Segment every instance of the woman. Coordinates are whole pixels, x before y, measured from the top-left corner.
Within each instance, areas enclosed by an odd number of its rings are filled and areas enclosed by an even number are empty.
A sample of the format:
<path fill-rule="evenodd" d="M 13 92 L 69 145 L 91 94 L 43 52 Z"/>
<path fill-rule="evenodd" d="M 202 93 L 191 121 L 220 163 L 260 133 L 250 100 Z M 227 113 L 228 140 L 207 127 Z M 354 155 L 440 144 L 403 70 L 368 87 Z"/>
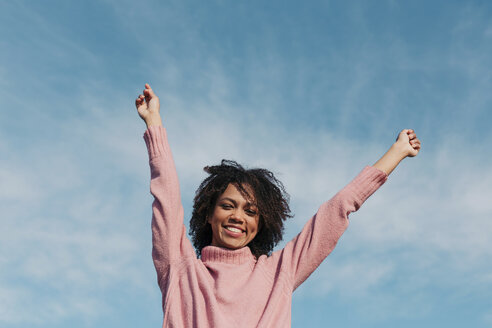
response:
<path fill-rule="evenodd" d="M 152 226 L 153 240 L 153 258 L 162 295 L 164 318 L 163 327 L 290 327 L 292 293 L 319 265 L 334 248 L 338 240 L 347 227 L 349 213 L 356 211 L 369 196 L 379 188 L 403 158 L 416 156 L 420 149 L 420 142 L 413 130 L 403 130 L 389 150 L 371 167 L 364 168 L 360 174 L 330 200 L 321 205 L 318 211 L 307 223 L 301 232 L 282 249 L 272 253 L 273 248 L 282 238 L 283 222 L 290 214 L 287 195 L 282 185 L 269 171 L 262 169 L 246 170 L 234 162 L 222 161 L 221 165 L 204 168 L 210 175 L 200 186 L 197 191 L 190 227 L 196 252 L 186 235 L 177 174 L 159 112 L 159 99 L 147 83 L 143 92 L 136 100 L 137 111 L 148 127 L 144 135 L 149 154 L 151 173 L 151 192 L 154 197 Z"/>

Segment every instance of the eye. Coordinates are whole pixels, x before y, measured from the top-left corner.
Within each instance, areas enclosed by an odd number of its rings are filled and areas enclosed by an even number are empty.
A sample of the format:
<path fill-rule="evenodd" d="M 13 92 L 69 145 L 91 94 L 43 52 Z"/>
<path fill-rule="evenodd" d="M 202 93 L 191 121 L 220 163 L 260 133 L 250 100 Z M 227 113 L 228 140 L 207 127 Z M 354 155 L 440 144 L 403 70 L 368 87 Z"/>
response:
<path fill-rule="evenodd" d="M 252 216 L 255 216 L 257 213 L 255 210 L 248 209 L 245 211 L 248 215 Z"/>
<path fill-rule="evenodd" d="M 232 209 L 233 207 L 232 205 L 225 203 L 223 204 L 221 204 L 220 207 L 222 207 L 224 209 Z"/>

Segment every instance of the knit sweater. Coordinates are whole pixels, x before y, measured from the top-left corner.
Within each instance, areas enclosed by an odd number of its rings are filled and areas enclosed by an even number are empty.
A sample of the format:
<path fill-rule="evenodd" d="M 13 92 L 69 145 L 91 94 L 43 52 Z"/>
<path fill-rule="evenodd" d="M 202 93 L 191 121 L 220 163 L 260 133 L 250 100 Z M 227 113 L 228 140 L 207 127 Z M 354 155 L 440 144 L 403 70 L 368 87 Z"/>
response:
<path fill-rule="evenodd" d="M 301 232 L 282 249 L 274 252 L 269 256 L 263 255 L 256 259 L 248 247 L 232 250 L 209 245 L 201 250 L 201 258 L 197 258 L 193 247 L 186 235 L 178 179 L 170 148 L 167 141 L 166 130 L 159 126 L 152 126 L 144 133 L 144 139 L 147 145 L 151 172 L 151 193 L 154 197 L 152 225 L 153 259 L 161 292 L 164 316 L 163 327 L 212 327 L 216 328 L 269 327 L 290 327 L 292 293 L 311 274 L 336 246 L 338 240 L 347 227 L 349 213 L 356 211 L 368 197 L 386 181 L 387 175 L 383 172 L 372 167 L 365 167 L 358 176 L 331 199 L 323 204 L 316 213 L 305 225 Z"/>

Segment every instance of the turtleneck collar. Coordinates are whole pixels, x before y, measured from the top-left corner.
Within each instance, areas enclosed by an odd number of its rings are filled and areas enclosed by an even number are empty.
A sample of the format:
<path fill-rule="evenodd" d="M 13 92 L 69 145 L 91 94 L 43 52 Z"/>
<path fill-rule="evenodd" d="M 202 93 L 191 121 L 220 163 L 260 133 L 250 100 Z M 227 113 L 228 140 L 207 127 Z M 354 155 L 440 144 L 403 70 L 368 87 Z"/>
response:
<path fill-rule="evenodd" d="M 255 261 L 255 258 L 248 246 L 235 250 L 213 246 L 207 246 L 202 249 L 201 254 L 201 258 L 202 262 L 218 262 L 234 264 L 241 264 L 252 261 Z"/>

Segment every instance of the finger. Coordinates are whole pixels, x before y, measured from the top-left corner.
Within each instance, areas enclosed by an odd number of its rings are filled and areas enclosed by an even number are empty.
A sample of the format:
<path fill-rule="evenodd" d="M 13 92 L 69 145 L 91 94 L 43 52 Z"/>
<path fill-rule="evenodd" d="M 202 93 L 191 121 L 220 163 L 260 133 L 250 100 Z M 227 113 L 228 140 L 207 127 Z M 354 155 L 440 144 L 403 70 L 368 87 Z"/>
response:
<path fill-rule="evenodd" d="M 137 108 L 141 106 L 142 105 L 144 101 L 144 97 L 143 95 L 139 95 L 135 101 L 135 103 L 137 107 Z"/>
<path fill-rule="evenodd" d="M 145 89 L 144 88 L 143 93 L 145 97 L 145 99 L 147 103 L 150 102 L 150 101 L 153 97 L 151 89 Z"/>
<path fill-rule="evenodd" d="M 147 82 L 145 85 L 145 90 L 143 91 L 148 90 L 148 94 L 150 97 L 151 98 L 157 97 L 153 90 Z"/>

